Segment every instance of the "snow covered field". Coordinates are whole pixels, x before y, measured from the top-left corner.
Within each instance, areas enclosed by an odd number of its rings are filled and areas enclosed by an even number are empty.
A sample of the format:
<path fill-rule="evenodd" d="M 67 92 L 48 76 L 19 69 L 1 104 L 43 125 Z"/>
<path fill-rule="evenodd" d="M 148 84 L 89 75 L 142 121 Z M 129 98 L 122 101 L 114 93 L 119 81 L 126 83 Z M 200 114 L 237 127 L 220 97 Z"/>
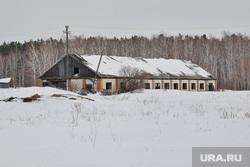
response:
<path fill-rule="evenodd" d="M 101 166 L 110 167 L 114 166 L 123 167 L 169 167 L 191 167 L 192 147 L 198 146 L 213 147 L 231 146 L 250 147 L 250 91 L 204 92 L 185 92 L 170 90 L 145 90 L 141 93 L 131 93 L 109 96 L 101 96 L 100 94 L 88 95 L 87 99 L 72 93 L 52 88 L 44 88 L 30 87 L 32 88 L 0 89 L 0 166 L 11 167 L 65 167 L 72 166 L 83 167 Z M 22 98 L 29 97 L 37 94 L 41 96 L 34 101 L 24 103 Z M 16 97 L 10 102 L 4 102 L 11 97 Z"/>

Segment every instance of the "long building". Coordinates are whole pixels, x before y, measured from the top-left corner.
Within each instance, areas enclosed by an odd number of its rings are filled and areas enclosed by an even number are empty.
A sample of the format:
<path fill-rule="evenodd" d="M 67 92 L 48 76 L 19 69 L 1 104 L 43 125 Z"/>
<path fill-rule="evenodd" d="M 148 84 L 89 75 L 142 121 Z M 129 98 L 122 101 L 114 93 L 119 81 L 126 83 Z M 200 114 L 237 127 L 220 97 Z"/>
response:
<path fill-rule="evenodd" d="M 75 92 L 83 88 L 83 89 L 92 90 L 93 88 L 98 91 L 108 90 L 115 93 L 123 92 L 124 87 L 129 87 L 151 89 L 173 89 L 187 91 L 217 91 L 217 80 L 209 73 L 197 65 L 189 61 L 173 59 L 155 58 L 149 59 L 114 56 L 102 56 L 100 63 L 100 55 L 77 55 L 73 54 L 71 55 L 65 56 L 40 76 L 39 86 L 52 86 L 64 89 L 66 90 L 67 82 L 70 90 Z M 99 67 L 98 71 L 96 74 L 98 63 Z"/>

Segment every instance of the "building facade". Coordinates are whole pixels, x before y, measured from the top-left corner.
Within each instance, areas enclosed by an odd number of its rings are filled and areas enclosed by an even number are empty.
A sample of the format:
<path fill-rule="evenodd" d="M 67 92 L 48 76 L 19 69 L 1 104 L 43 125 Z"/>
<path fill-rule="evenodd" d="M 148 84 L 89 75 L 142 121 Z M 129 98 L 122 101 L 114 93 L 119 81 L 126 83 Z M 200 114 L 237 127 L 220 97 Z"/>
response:
<path fill-rule="evenodd" d="M 70 55 L 64 57 L 55 64 L 40 77 L 39 86 L 53 86 L 59 88 L 66 89 L 67 82 L 69 85 L 69 89 L 74 92 L 81 90 L 79 89 L 93 90 L 93 87 L 96 91 L 100 91 L 108 90 L 114 93 L 124 92 L 124 88 L 132 88 L 159 89 L 172 89 L 186 91 L 217 91 L 217 80 L 210 74 L 195 64 L 188 61 L 168 59 L 149 59 L 135 58 L 112 56 L 103 56 L 101 60 L 100 59 L 100 55 Z M 100 65 L 97 74 L 96 72 L 99 62 L 100 61 Z M 96 76 L 95 85 L 93 82 Z"/>

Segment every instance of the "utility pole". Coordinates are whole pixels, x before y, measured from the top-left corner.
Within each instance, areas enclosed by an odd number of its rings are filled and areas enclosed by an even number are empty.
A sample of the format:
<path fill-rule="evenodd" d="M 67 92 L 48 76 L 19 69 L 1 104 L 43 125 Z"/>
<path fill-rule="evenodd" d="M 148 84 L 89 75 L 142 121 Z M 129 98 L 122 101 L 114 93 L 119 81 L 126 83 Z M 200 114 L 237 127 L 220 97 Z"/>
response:
<path fill-rule="evenodd" d="M 95 88 L 95 84 L 97 75 L 99 68 L 102 58 L 104 50 L 102 50 L 101 54 L 97 68 L 95 74 L 93 82 L 92 92 L 95 93 L 96 93 Z"/>
<path fill-rule="evenodd" d="M 69 26 L 67 25 L 65 26 L 66 30 L 65 32 L 66 34 L 66 53 L 68 56 L 68 37 L 69 31 L 68 30 Z"/>
<path fill-rule="evenodd" d="M 66 86 L 68 92 L 69 90 L 69 82 L 70 74 L 69 59 L 68 44 L 68 34 L 70 34 L 70 32 L 68 30 L 69 26 L 67 24 L 65 27 L 66 29 L 67 30 L 62 32 L 66 33 L 66 62 L 67 60 L 66 65 L 66 77 L 67 81 L 66 79 Z"/>
<path fill-rule="evenodd" d="M 16 50 L 15 63 L 15 77 L 14 82 L 15 80 L 14 85 L 15 89 L 17 86 L 17 41 L 16 43 Z"/>

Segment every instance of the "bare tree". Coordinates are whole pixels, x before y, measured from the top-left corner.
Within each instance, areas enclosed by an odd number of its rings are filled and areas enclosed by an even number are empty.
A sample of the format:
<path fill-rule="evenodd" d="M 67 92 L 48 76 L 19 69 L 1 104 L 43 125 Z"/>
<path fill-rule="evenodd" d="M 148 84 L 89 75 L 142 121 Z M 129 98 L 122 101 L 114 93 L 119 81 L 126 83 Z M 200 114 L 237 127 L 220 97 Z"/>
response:
<path fill-rule="evenodd" d="M 144 87 L 143 82 L 146 77 L 146 73 L 136 68 L 132 68 L 129 66 L 125 66 L 120 69 L 119 74 L 124 78 L 121 83 L 120 93 L 121 92 L 129 92 L 133 91 L 137 89 L 140 89 Z"/>

